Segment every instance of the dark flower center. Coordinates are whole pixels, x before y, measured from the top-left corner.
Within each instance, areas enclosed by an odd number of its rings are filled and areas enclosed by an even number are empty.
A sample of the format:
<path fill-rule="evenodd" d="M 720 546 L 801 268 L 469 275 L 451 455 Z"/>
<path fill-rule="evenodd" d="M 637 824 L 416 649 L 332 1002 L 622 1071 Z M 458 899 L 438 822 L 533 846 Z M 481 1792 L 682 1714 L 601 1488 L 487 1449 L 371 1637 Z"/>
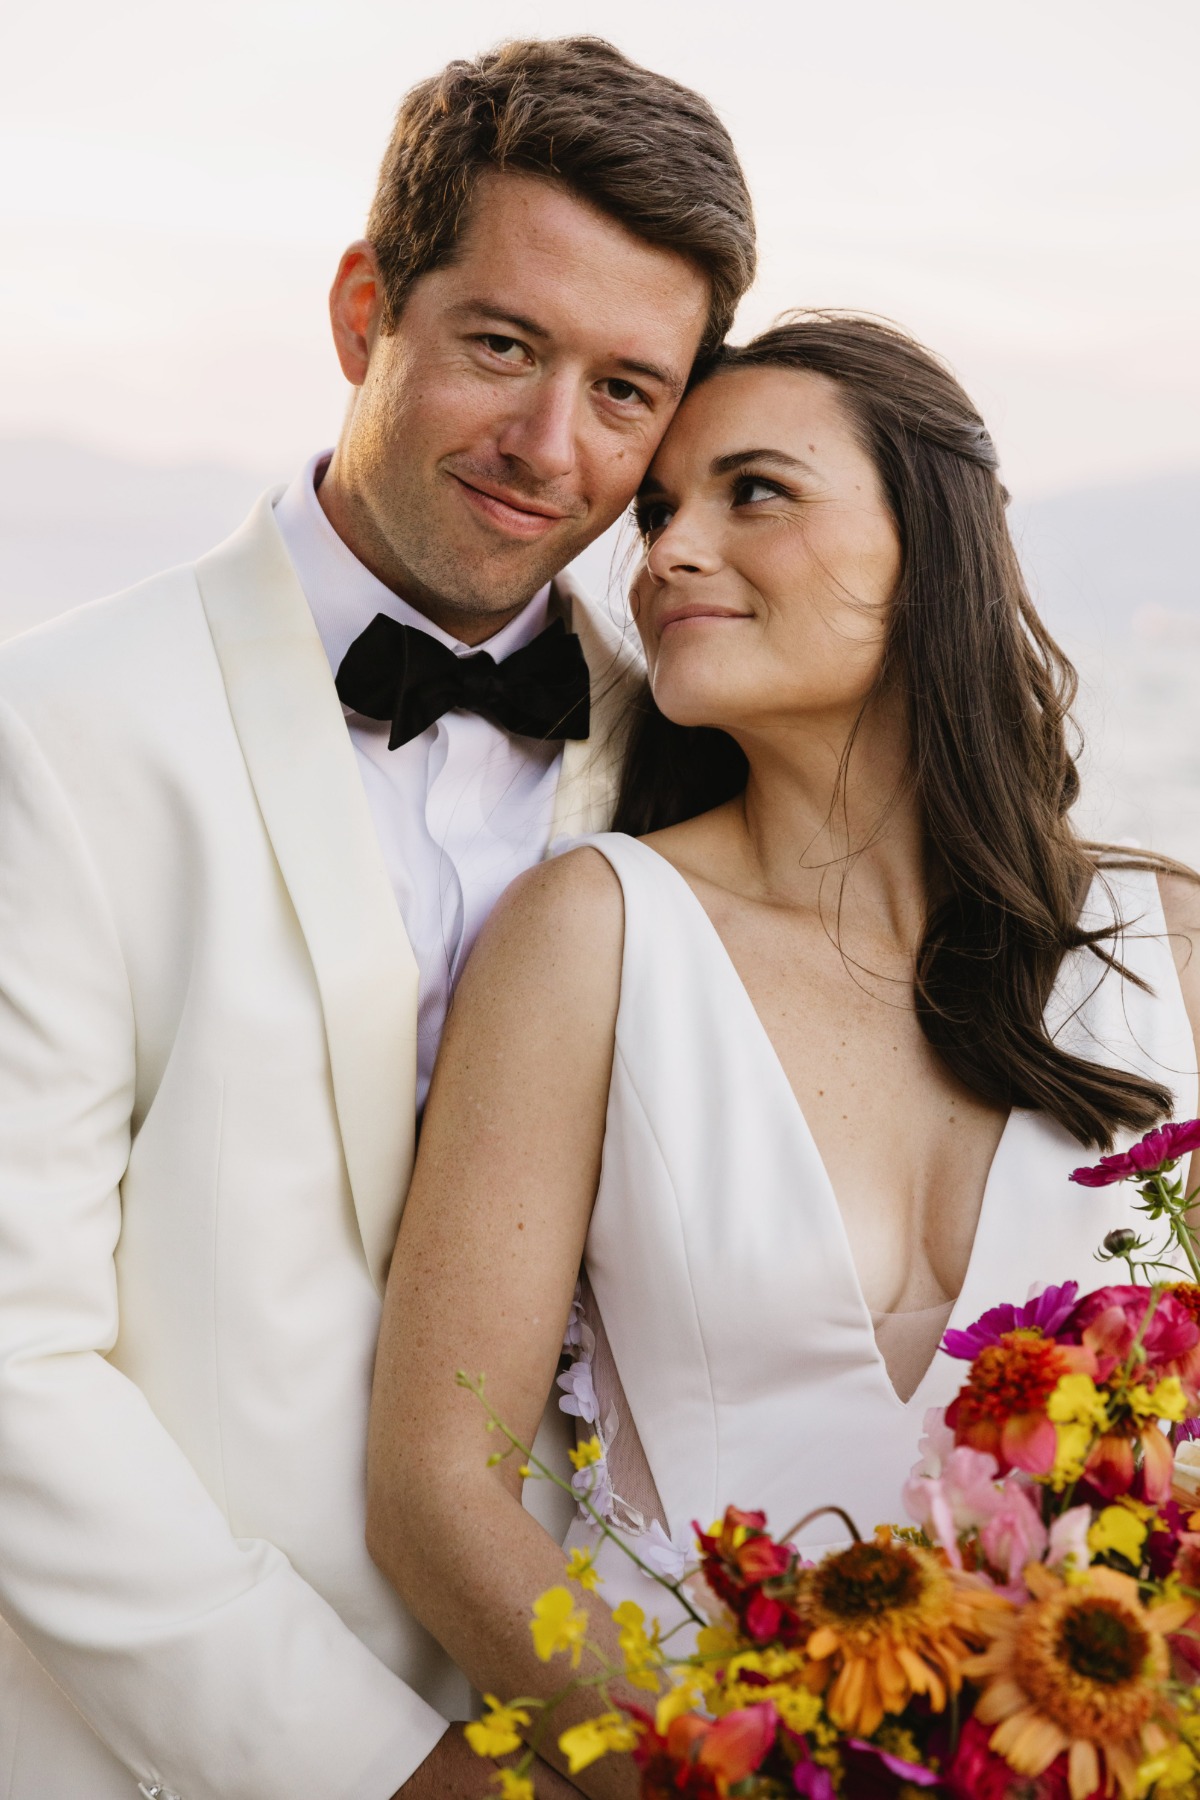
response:
<path fill-rule="evenodd" d="M 1074 1672 L 1091 1681 L 1108 1686 L 1117 1686 L 1135 1679 L 1144 1665 L 1150 1646 L 1148 1634 L 1130 1615 L 1114 1603 L 1100 1599 L 1094 1599 L 1069 1611 L 1063 1620 L 1058 1643 L 1059 1653 Z"/>
<path fill-rule="evenodd" d="M 920 1596 L 922 1573 L 916 1558 L 903 1547 L 866 1542 L 857 1544 L 821 1564 L 814 1579 L 814 1592 L 819 1602 L 832 1614 L 845 1618 L 878 1616 L 892 1609 L 913 1603 Z"/>

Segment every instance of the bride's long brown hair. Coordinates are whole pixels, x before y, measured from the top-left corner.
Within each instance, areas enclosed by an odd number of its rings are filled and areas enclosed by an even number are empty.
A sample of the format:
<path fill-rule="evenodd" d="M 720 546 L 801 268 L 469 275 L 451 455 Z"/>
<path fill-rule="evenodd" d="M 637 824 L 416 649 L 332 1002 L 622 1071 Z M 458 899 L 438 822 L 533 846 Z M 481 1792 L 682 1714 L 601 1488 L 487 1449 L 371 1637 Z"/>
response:
<path fill-rule="evenodd" d="M 878 470 L 900 539 L 902 558 L 878 683 L 906 697 L 911 747 L 909 771 L 937 879 L 915 968 L 914 999 L 924 1036 L 967 1087 L 1001 1107 L 1031 1108 L 1056 1121 L 1081 1143 L 1108 1149 L 1118 1129 L 1145 1130 L 1172 1109 L 1166 1085 L 1072 1055 L 1048 1034 L 1043 1015 L 1064 955 L 1081 948 L 1137 983 L 1115 957 L 1121 922 L 1099 930 L 1083 929 L 1079 917 L 1089 886 L 1103 867 L 1139 867 L 1192 875 L 1176 863 L 1080 840 L 1069 817 L 1080 783 L 1068 736 L 1077 675 L 1031 603 L 1009 533 L 996 453 L 983 421 L 952 374 L 929 351 L 887 322 L 850 314 L 804 311 L 740 348 L 726 348 L 699 370 L 693 385 L 732 370 L 769 367 L 816 372 L 832 379 Z M 676 727 L 657 710 L 647 690 L 632 725 L 614 828 L 639 835 L 694 816 L 740 793 L 747 778 L 747 760 L 732 739 L 716 729 Z"/>

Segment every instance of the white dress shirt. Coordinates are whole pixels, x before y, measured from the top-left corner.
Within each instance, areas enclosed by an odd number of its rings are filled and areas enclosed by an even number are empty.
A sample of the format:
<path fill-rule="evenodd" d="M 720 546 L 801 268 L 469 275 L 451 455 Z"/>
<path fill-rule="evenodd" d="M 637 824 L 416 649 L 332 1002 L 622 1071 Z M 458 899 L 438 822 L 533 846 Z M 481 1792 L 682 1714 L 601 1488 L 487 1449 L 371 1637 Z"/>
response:
<path fill-rule="evenodd" d="M 407 743 L 389 752 L 390 721 L 371 721 L 347 709 L 347 723 L 383 856 L 419 970 L 417 1104 L 423 1107 L 453 988 L 480 929 L 502 892 L 516 876 L 542 859 L 548 848 L 562 753 L 561 744 L 514 737 L 472 712 L 451 711 Z M 547 626 L 550 588 L 541 589 L 523 610 L 483 645 L 468 646 L 447 634 L 388 588 L 360 562 L 334 530 L 317 499 L 316 483 L 331 457 L 328 451 L 313 457 L 275 504 L 275 518 L 308 603 L 334 674 L 351 644 L 378 613 L 423 631 L 461 657 L 482 648 L 500 662 L 535 638 Z"/>

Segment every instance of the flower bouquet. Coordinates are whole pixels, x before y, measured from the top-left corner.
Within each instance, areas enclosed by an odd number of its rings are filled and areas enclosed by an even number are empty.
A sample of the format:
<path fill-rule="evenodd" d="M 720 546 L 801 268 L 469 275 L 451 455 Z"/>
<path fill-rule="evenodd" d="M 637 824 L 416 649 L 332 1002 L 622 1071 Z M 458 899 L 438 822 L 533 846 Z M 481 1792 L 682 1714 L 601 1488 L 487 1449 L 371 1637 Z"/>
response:
<path fill-rule="evenodd" d="M 802 1796 L 812 1800 L 882 1800 L 928 1792 L 961 1800 L 1160 1800 L 1200 1794 L 1200 1441 L 1200 1272 L 1178 1160 L 1200 1144 L 1200 1121 L 1161 1126 L 1128 1152 L 1074 1173 L 1085 1186 L 1132 1180 L 1147 1220 L 1166 1229 L 1158 1247 L 1130 1230 L 1109 1234 L 1100 1258 L 1125 1263 L 1130 1280 L 1081 1295 L 1075 1283 L 1048 1288 L 1026 1304 L 996 1306 L 966 1331 L 948 1331 L 941 1348 L 964 1363 L 964 1381 L 949 1408 L 927 1414 L 920 1459 L 902 1493 L 909 1524 L 880 1527 L 865 1540 L 843 1513 L 849 1546 L 809 1563 L 788 1540 L 810 1520 L 773 1537 L 763 1513 L 733 1508 L 697 1537 L 697 1564 L 680 1582 L 644 1571 L 677 1599 L 685 1623 L 666 1634 L 630 1600 L 615 1609 L 619 1659 L 592 1643 L 578 1591 L 599 1583 L 589 1552 L 573 1551 L 564 1582 L 537 1599 L 530 1629 L 540 1659 L 569 1658 L 568 1680 L 555 1700 L 495 1701 L 465 1731 L 480 1755 L 524 1754 L 496 1775 L 504 1800 L 532 1800 L 531 1761 L 565 1693 L 594 1688 L 603 1710 L 557 1737 L 572 1774 L 608 1753 L 635 1759 L 643 1799 Z M 527 1472 L 553 1478 L 491 1413 L 490 1422 L 524 1458 Z M 573 1453 L 581 1470 L 600 1455 L 595 1439 Z M 600 1529 L 637 1562 L 636 1552 L 588 1507 Z M 1181 1251 L 1193 1279 L 1178 1279 Z"/>

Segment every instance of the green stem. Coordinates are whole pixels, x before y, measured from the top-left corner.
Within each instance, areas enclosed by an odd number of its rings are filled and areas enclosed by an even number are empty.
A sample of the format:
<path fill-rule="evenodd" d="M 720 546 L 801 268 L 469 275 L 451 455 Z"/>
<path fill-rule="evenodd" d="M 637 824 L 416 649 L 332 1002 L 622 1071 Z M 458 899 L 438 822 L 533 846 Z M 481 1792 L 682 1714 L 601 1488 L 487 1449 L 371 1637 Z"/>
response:
<path fill-rule="evenodd" d="M 651 1581 L 673 1595 L 696 1625 L 703 1628 L 708 1621 L 688 1600 L 679 1583 L 661 1575 L 644 1562 L 620 1535 L 613 1530 L 591 1502 L 591 1491 L 581 1496 L 569 1482 L 559 1476 L 532 1453 L 532 1449 L 521 1442 L 494 1410 L 484 1394 L 482 1377 L 475 1382 L 462 1371 L 457 1371 L 455 1379 L 457 1384 L 473 1394 L 482 1406 L 496 1429 L 500 1430 L 511 1446 L 522 1457 L 524 1464 L 541 1478 L 547 1479 L 578 1502 L 608 1540 L 616 1544 L 623 1554 Z"/>

